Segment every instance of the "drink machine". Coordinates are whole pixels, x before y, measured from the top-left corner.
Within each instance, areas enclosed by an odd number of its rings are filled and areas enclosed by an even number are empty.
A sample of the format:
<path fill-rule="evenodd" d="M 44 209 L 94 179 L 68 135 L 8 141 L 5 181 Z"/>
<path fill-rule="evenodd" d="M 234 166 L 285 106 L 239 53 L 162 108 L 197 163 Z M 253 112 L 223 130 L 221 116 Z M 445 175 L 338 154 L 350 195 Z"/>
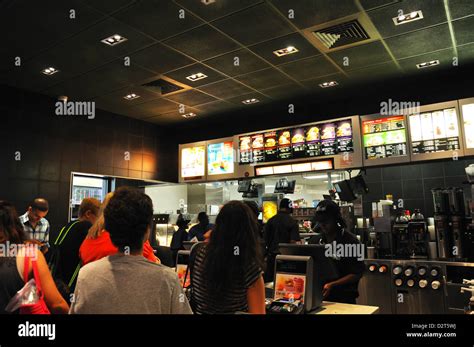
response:
<path fill-rule="evenodd" d="M 446 190 L 441 188 L 435 188 L 431 190 L 433 198 L 434 210 L 434 219 L 437 242 L 438 253 L 438 257 L 445 259 L 450 257 L 451 253 L 451 234 L 450 234 L 448 218 L 449 216 L 449 199 Z"/>

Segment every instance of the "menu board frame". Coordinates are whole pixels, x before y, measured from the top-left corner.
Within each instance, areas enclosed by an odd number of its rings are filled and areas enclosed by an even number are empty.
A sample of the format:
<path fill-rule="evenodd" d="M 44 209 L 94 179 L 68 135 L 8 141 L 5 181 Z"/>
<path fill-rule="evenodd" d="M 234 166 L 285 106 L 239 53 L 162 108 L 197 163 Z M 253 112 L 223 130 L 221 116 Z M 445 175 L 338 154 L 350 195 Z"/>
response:
<path fill-rule="evenodd" d="M 237 177 L 239 173 L 238 162 L 238 136 L 237 141 L 234 136 L 231 137 L 222 138 L 206 141 L 206 169 L 207 181 L 217 181 L 229 179 L 233 179 Z M 210 175 L 208 172 L 208 146 L 214 144 L 219 143 L 223 143 L 226 142 L 233 142 L 233 153 L 234 169 L 233 173 L 222 174 L 218 174 Z"/>
<path fill-rule="evenodd" d="M 411 161 L 409 142 L 410 142 L 407 122 L 408 122 L 407 116 L 403 114 L 386 115 L 382 115 L 379 113 L 361 116 L 360 129 L 361 143 L 363 163 L 364 167 L 376 166 L 390 164 L 406 163 Z M 396 116 L 402 116 L 404 120 L 405 124 L 405 135 L 406 141 L 407 155 L 405 156 L 390 157 L 386 158 L 367 159 L 365 155 L 365 149 L 363 139 L 363 126 L 365 121 L 368 121 L 380 119 L 392 117 Z"/>
<path fill-rule="evenodd" d="M 468 144 L 466 131 L 464 123 L 465 122 L 465 118 L 463 106 L 466 105 L 473 105 L 474 108 L 474 97 L 472 98 L 462 99 L 458 100 L 458 106 L 461 120 L 460 125 L 462 135 L 464 154 L 466 156 L 474 155 L 474 148 L 468 148 L 467 145 Z"/>
<path fill-rule="evenodd" d="M 458 123 L 459 135 L 459 150 L 456 151 L 458 157 L 464 157 L 464 130 L 463 132 L 464 125 L 461 120 L 459 107 L 457 99 L 453 101 L 445 102 L 433 104 L 425 105 L 420 107 L 420 114 L 424 113 L 445 110 L 443 109 L 455 108 Z M 409 115 L 406 115 L 407 123 L 408 135 L 407 139 L 409 140 L 408 146 L 412 162 L 421 161 L 440 159 L 449 158 L 453 157 L 453 151 L 448 151 L 428 153 L 413 154 L 413 148 L 412 144 L 411 131 L 409 121 Z"/>
<path fill-rule="evenodd" d="M 179 156 L 178 160 L 179 168 L 179 182 L 181 183 L 192 182 L 205 182 L 207 179 L 207 142 L 205 141 L 200 141 L 198 142 L 183 144 L 179 145 Z M 197 147 L 199 146 L 203 146 L 204 148 L 204 174 L 203 176 L 191 177 L 183 177 L 182 174 L 182 153 L 183 149 Z"/>

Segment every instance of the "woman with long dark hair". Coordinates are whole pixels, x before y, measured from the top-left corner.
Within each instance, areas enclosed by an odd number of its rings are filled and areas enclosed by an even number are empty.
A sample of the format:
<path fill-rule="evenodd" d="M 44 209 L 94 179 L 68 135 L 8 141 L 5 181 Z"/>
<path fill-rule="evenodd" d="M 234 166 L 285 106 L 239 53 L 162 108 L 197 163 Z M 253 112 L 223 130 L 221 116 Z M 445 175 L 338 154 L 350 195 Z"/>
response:
<path fill-rule="evenodd" d="M 231 201 L 223 206 L 216 219 L 215 227 L 212 232 L 208 243 L 200 244 L 198 248 L 194 250 L 195 254 L 191 275 L 192 288 L 191 297 L 191 303 L 196 313 L 207 314 L 230 314 L 238 312 L 244 312 L 260 314 L 265 314 L 265 291 L 262 273 L 262 258 L 258 240 L 258 229 L 255 218 L 247 205 L 238 201 Z"/>

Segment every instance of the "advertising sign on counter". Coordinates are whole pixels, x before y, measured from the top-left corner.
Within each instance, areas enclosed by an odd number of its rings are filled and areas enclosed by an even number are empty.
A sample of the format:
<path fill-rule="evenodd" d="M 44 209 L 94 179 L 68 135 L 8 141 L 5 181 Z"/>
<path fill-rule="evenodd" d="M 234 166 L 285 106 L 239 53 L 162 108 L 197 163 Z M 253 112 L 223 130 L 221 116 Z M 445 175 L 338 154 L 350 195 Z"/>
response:
<path fill-rule="evenodd" d="M 302 275 L 291 274 L 281 273 L 277 273 L 276 276 L 275 288 L 274 299 L 301 300 L 299 301 L 304 302 L 304 292 L 305 286 L 306 276 Z"/>
<path fill-rule="evenodd" d="M 205 146 L 197 146 L 195 147 L 191 147 L 183 148 L 181 154 L 181 175 L 183 178 L 200 177 L 205 176 Z"/>
<path fill-rule="evenodd" d="M 225 142 L 210 144 L 208 144 L 208 175 L 212 175 L 229 174 L 234 172 L 234 164 L 233 145 L 233 141 Z"/>
<path fill-rule="evenodd" d="M 407 143 L 404 116 L 394 116 L 390 117 L 362 121 L 363 137 L 363 143 L 365 155 L 365 159 L 369 160 L 394 157 L 405 156 L 407 155 Z"/>

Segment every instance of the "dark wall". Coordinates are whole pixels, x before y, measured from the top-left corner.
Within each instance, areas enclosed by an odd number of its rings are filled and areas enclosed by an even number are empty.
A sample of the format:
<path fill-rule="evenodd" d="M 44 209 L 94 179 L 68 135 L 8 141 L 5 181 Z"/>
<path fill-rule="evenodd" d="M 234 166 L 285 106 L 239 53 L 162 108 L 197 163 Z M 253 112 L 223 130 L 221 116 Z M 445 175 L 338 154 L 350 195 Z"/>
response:
<path fill-rule="evenodd" d="M 363 206 L 364 216 L 371 218 L 372 202 L 384 199 L 387 194 L 392 194 L 395 202 L 399 199 L 403 199 L 404 207 L 412 212 L 415 208 L 419 208 L 425 217 L 432 217 L 434 212 L 431 191 L 433 188 L 456 187 L 464 187 L 465 199 L 472 199 L 470 185 L 463 184 L 467 179 L 464 168 L 471 164 L 474 164 L 474 158 L 461 158 L 457 161 L 449 160 L 443 160 L 428 162 L 389 166 L 377 168 L 367 168 L 365 179 L 369 188 L 369 193 L 363 197 Z"/>
<path fill-rule="evenodd" d="M 175 177 L 166 162 L 175 147 L 166 143 L 167 138 L 158 127 L 152 124 L 96 110 L 95 119 L 89 119 L 85 116 L 58 116 L 54 114 L 56 100 L 43 96 L 30 93 L 7 87 L 0 86 L 0 138 L 2 142 L 0 149 L 0 199 L 6 199 L 15 203 L 20 214 L 24 212 L 32 198 L 40 196 L 49 200 L 51 206 L 48 218 L 54 228 L 58 228 L 67 221 L 70 178 L 71 171 L 167 181 L 173 181 Z M 130 151 L 130 161 L 124 160 L 124 151 Z M 15 154 L 18 150 L 21 154 L 21 160 L 15 161 Z"/>

